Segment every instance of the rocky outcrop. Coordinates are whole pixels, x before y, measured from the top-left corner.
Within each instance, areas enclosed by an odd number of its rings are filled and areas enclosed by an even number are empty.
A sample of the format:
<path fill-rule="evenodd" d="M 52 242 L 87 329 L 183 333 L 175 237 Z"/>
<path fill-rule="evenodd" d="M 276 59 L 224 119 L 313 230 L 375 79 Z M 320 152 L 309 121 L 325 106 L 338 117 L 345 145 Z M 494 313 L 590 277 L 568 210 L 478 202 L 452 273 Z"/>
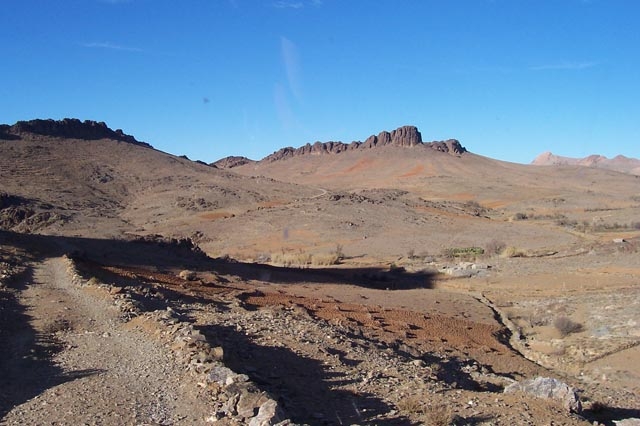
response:
<path fill-rule="evenodd" d="M 70 217 L 53 211 L 53 206 L 26 199 L 22 197 L 2 192 L 0 192 L 0 230 L 10 230 L 20 232 L 32 232 L 46 227 L 55 223 L 64 223 L 69 221 Z"/>
<path fill-rule="evenodd" d="M 379 133 L 377 136 L 372 135 L 364 141 L 363 148 L 371 148 L 375 146 L 393 145 L 398 146 L 409 147 L 422 144 L 422 138 L 420 133 L 415 126 L 403 126 L 391 132 L 384 131 Z"/>
<path fill-rule="evenodd" d="M 255 163 L 255 161 L 243 156 L 230 156 L 221 159 L 213 163 L 209 164 L 210 166 L 215 167 L 221 169 L 227 169 L 244 165 L 249 164 Z"/>
<path fill-rule="evenodd" d="M 377 135 L 370 135 L 364 142 L 356 141 L 350 143 L 336 142 L 335 141 L 310 143 L 298 148 L 289 147 L 283 148 L 266 157 L 260 161 L 270 162 L 277 161 L 288 158 L 306 155 L 340 154 L 347 151 L 371 149 L 384 146 L 411 147 L 422 146 L 453 155 L 460 155 L 467 151 L 457 140 L 453 139 L 445 141 L 423 142 L 421 134 L 415 126 L 404 126 L 390 132 L 384 130 Z"/>
<path fill-rule="evenodd" d="M 437 141 L 431 142 L 424 144 L 431 148 L 441 152 L 450 153 L 450 154 L 459 155 L 468 151 L 463 147 L 458 140 L 454 139 L 450 139 L 445 141 Z"/>
<path fill-rule="evenodd" d="M 0 139 L 8 140 L 21 138 L 25 134 L 33 134 L 61 138 L 89 140 L 110 139 L 130 143 L 149 148 L 152 146 L 144 142 L 137 141 L 135 137 L 125 134 L 121 129 L 113 130 L 108 127 L 104 122 L 98 122 L 89 120 L 81 121 L 77 119 L 70 118 L 66 118 L 62 120 L 42 119 L 38 119 L 27 121 L 19 121 L 12 125 L 0 125 Z"/>
<path fill-rule="evenodd" d="M 536 157 L 530 164 L 542 166 L 562 166 L 566 165 L 573 166 L 580 166 L 600 168 L 638 175 L 640 175 L 640 159 L 631 158 L 620 155 L 610 159 L 601 155 L 592 155 L 582 158 L 576 158 L 560 156 L 556 155 L 551 152 L 544 152 Z"/>

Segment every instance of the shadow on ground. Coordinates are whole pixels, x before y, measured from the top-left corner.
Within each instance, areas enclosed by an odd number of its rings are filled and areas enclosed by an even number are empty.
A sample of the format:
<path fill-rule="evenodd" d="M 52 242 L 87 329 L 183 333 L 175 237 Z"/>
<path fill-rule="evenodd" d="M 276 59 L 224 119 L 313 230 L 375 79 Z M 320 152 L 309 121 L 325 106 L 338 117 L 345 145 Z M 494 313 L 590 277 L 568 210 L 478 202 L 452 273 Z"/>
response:
<path fill-rule="evenodd" d="M 97 263 L 135 267 L 145 267 L 159 272 L 172 270 L 189 269 L 202 272 L 213 271 L 219 274 L 232 275 L 243 281 L 255 280 L 268 282 L 291 283 L 309 282 L 320 284 L 347 284 L 371 288 L 398 290 L 420 288 L 433 288 L 436 273 L 431 271 L 408 272 L 401 268 L 390 269 L 381 267 L 353 268 L 311 268 L 307 269 L 238 262 L 232 259 L 209 258 L 187 240 L 153 238 L 127 240 L 22 234 L 6 231 L 0 231 L 0 241 L 11 239 L 13 243 L 37 256 L 55 256 L 70 255 L 83 258 Z"/>
<path fill-rule="evenodd" d="M 236 372 L 248 375 L 255 384 L 278 400 L 289 417 L 294 421 L 309 424 L 373 424 L 413 425 L 407 418 L 398 415 L 383 421 L 374 420 L 375 416 L 387 413 L 393 408 L 375 395 L 347 391 L 343 388 L 355 382 L 343 373 L 332 371 L 320 361 L 299 355 L 284 347 L 264 346 L 258 345 L 243 333 L 237 331 L 235 327 L 210 325 L 197 327 L 212 346 L 222 346 L 225 354 L 223 363 Z"/>
<path fill-rule="evenodd" d="M 640 418 L 640 409 L 636 408 L 629 408 L 617 407 L 609 405 L 599 405 L 594 409 L 588 409 L 583 411 L 582 416 L 590 422 L 594 423 L 597 422 L 600 424 L 607 426 L 616 426 L 617 422 L 627 419 L 635 419 Z"/>

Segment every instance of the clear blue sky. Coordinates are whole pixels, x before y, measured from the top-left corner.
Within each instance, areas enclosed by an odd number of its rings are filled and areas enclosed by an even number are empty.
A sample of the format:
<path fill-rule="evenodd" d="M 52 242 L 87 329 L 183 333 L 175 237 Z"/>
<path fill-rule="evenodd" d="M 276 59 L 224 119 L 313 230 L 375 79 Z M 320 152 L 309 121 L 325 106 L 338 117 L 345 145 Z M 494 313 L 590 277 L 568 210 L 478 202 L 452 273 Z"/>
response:
<path fill-rule="evenodd" d="M 640 1 L 634 0 L 263 0 L 2 0 L 0 20 L 0 122 L 11 124 L 21 119 L 74 117 L 102 121 L 168 152 L 210 162 L 232 154 L 259 159 L 284 146 L 298 146 L 319 140 L 363 140 L 369 135 L 410 123 L 419 127 L 425 140 L 457 138 L 472 152 L 504 160 L 526 163 L 547 149 L 559 155 L 581 157 L 590 154 L 640 156 Z"/>

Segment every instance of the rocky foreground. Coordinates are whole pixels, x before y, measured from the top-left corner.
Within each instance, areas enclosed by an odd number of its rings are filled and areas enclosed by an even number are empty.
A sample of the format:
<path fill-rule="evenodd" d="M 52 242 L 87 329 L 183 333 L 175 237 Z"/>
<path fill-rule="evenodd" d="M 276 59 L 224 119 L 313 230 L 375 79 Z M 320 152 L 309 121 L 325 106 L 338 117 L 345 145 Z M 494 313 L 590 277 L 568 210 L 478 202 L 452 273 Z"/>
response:
<path fill-rule="evenodd" d="M 181 260 L 192 269 L 172 272 L 156 267 L 118 265 L 107 257 L 75 252 L 72 257 L 60 257 L 61 249 L 43 247 L 29 255 L 21 236 L 11 235 L 3 241 L 2 316 L 3 365 L 1 411 L 5 424 L 85 423 L 95 424 L 345 424 L 588 424 L 622 414 L 594 399 L 589 390 L 579 391 L 555 379 L 540 379 L 527 386 L 525 379 L 555 375 L 517 355 L 500 336 L 505 331 L 499 327 L 396 309 L 297 296 L 275 289 L 269 292 L 270 283 L 239 279 L 233 263 L 214 265 L 198 254 Z M 170 256 L 185 255 L 184 247 L 160 246 Z M 158 251 L 158 245 L 135 246 L 136 250 Z M 364 303 L 370 291 L 387 291 L 358 288 Z"/>

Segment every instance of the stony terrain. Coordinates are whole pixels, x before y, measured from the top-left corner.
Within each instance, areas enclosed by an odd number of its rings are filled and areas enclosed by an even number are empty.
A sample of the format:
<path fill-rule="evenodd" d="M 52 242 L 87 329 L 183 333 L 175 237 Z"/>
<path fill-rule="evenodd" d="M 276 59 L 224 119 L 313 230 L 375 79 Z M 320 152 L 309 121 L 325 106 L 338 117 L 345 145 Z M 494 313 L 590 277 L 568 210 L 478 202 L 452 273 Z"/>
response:
<path fill-rule="evenodd" d="M 229 161 L 237 166 L 227 170 L 159 152 L 99 123 L 70 120 L 63 122 L 40 121 L 1 128 L 0 186 L 0 349 L 0 416 L 5 424 L 204 424 L 608 424 L 640 416 L 638 308 L 640 275 L 637 178 L 632 175 L 574 166 L 540 167 L 516 165 L 422 143 L 420 132 L 409 127 L 381 133 L 369 148 L 335 151 L 317 148 L 259 162 Z M 503 393 L 508 386 L 545 376 L 544 386 L 554 386 L 558 400 L 535 397 L 524 392 Z M 576 390 L 582 408 L 569 400 Z"/>

